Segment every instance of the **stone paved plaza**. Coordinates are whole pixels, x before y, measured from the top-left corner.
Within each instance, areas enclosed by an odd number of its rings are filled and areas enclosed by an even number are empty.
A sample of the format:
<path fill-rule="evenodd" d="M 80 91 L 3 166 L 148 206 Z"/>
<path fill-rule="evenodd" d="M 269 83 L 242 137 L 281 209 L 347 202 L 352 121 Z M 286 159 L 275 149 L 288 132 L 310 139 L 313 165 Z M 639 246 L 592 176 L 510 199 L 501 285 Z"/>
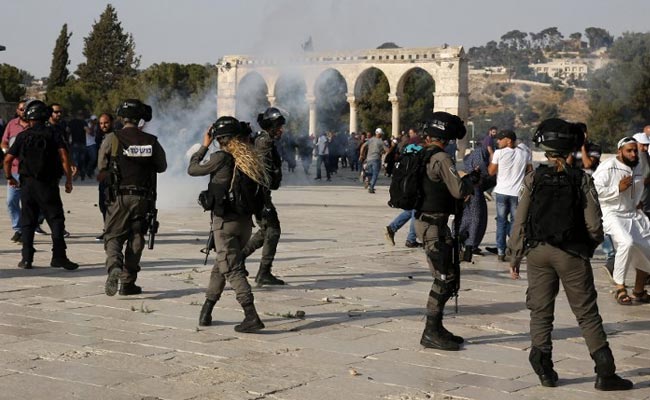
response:
<path fill-rule="evenodd" d="M 375 196 L 365 192 L 351 172 L 341 171 L 331 182 L 314 183 L 301 172 L 287 175 L 287 184 L 274 194 L 283 229 L 274 271 L 288 282 L 288 286 L 255 289 L 256 306 L 267 327 L 259 334 L 238 334 L 232 329 L 244 316 L 230 288 L 214 310 L 214 326 L 197 328 L 197 320 L 214 255 L 205 267 L 201 250 L 207 235 L 209 217 L 194 202 L 202 183 L 189 177 L 178 183 L 161 180 L 160 213 L 161 228 L 154 251 L 145 250 L 139 281 L 145 293 L 134 297 L 107 297 L 104 293 L 103 245 L 94 240 L 101 227 L 96 185 L 87 181 L 76 186 L 72 194 L 63 194 L 67 220 L 69 257 L 82 265 L 73 272 L 49 268 L 50 237 L 37 236 L 34 270 L 19 270 L 20 247 L 8 241 L 11 234 L 6 210 L 0 215 L 0 399 L 267 399 L 272 400 L 333 399 L 563 399 L 650 399 L 650 326 L 648 305 L 617 306 L 601 259 L 593 261 L 601 311 L 620 374 L 634 381 L 637 389 L 623 393 L 595 392 L 593 364 L 562 290 L 558 298 L 554 336 L 554 361 L 561 378 L 557 389 L 542 388 L 528 363 L 528 312 L 525 306 L 526 279 L 512 281 L 506 267 L 492 255 L 476 258 L 473 264 L 464 263 L 458 315 L 449 306 L 445 321 L 449 329 L 467 339 L 460 352 L 442 352 L 422 348 L 418 343 L 424 324 L 424 308 L 431 281 L 422 250 L 405 248 L 406 227 L 398 232 L 395 248 L 384 243 L 383 228 L 399 211 L 386 207 L 388 179 L 381 178 Z M 489 203 L 491 217 L 484 245 L 494 245 L 494 203 Z M 259 259 L 258 252 L 248 260 L 248 269 L 254 277 Z M 0 200 L 4 208 L 6 192 L 3 188 Z"/>

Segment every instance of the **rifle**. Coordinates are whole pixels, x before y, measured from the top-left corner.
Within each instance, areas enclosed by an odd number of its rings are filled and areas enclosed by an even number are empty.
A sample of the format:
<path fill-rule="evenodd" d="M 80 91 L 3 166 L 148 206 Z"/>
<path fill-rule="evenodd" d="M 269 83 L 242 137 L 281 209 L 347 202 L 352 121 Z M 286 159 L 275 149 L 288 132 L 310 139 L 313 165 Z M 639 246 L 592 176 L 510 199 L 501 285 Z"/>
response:
<path fill-rule="evenodd" d="M 107 203 L 112 203 L 117 200 L 118 190 L 120 184 L 121 178 L 119 167 L 117 161 L 117 157 L 119 142 L 119 140 L 117 136 L 117 132 L 113 132 L 113 136 L 111 146 L 111 155 L 105 182 L 106 184 L 106 193 Z"/>
<path fill-rule="evenodd" d="M 201 249 L 200 251 L 205 254 L 204 265 L 207 265 L 208 258 L 211 250 L 216 250 L 216 248 L 214 238 L 214 232 L 212 229 L 212 222 L 211 220 L 209 236 L 208 237 L 205 248 Z"/>
<path fill-rule="evenodd" d="M 157 175 L 154 171 L 152 178 L 152 185 L 149 198 L 150 205 L 149 210 L 146 215 L 147 228 L 148 238 L 147 242 L 148 244 L 148 249 L 152 250 L 154 248 L 155 238 L 159 228 L 159 223 L 157 219 L 158 211 L 156 207 L 156 199 Z"/>
<path fill-rule="evenodd" d="M 452 294 L 455 301 L 455 313 L 458 314 L 458 293 L 460 289 L 460 260 L 462 247 L 465 239 L 466 239 L 466 235 L 461 235 L 460 230 L 464 205 L 464 200 L 460 199 L 455 201 L 455 213 L 453 225 L 452 248 L 452 267 L 454 271 L 454 278 Z"/>

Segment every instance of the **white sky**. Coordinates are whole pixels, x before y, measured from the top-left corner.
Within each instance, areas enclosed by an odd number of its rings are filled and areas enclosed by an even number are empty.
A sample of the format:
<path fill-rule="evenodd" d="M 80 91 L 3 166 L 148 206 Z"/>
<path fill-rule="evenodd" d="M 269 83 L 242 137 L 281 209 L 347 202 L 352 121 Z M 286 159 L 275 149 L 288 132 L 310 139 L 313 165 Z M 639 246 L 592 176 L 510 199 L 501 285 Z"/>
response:
<path fill-rule="evenodd" d="M 524 0 L 458 1 L 418 0 L 196 0 L 115 0 L 110 2 L 116 9 L 124 30 L 133 35 L 143 68 L 158 62 L 213 63 L 226 54 L 251 54 L 274 51 L 300 51 L 300 46 L 311 34 L 316 51 L 375 48 L 383 42 L 392 41 L 403 47 L 419 47 L 436 46 L 445 43 L 470 47 L 484 44 L 490 40 L 498 41 L 501 35 L 512 29 L 536 33 L 554 25 L 567 37 L 574 32 L 583 32 L 589 26 L 605 28 L 616 37 L 626 31 L 647 32 L 650 0 L 550 0 L 533 2 Z M 37 77 L 48 76 L 55 41 L 64 22 L 73 34 L 70 40 L 70 69 L 73 73 L 82 60 L 83 41 L 106 6 L 107 1 L 91 0 L 0 0 L 0 44 L 8 48 L 0 54 L 0 63 L 7 63 L 28 71 Z"/>

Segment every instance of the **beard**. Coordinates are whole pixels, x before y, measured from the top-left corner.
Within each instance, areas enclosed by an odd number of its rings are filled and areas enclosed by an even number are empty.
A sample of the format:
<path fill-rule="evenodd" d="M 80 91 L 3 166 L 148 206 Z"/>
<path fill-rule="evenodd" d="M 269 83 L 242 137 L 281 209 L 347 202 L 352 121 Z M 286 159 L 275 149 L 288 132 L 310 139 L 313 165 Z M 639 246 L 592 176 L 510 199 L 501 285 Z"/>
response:
<path fill-rule="evenodd" d="M 639 164 L 639 160 L 638 158 L 634 160 L 630 160 L 624 157 L 622 157 L 622 160 L 624 164 L 633 169 Z"/>

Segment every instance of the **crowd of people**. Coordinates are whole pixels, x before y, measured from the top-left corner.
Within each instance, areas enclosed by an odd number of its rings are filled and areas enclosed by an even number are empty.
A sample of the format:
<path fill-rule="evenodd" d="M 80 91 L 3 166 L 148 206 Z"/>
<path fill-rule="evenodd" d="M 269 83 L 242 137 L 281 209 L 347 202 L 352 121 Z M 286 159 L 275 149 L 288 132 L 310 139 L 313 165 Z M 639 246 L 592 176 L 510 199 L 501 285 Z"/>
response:
<path fill-rule="evenodd" d="M 553 367 L 551 335 L 555 300 L 562 282 L 595 366 L 597 390 L 631 390 L 632 382 L 618 376 L 598 309 L 590 260 L 599 244 L 608 237 L 612 261 L 606 264 L 614 282 L 618 304 L 650 303 L 650 296 L 645 289 L 650 271 L 650 224 L 645 203 L 650 192 L 650 126 L 638 134 L 620 139 L 615 157 L 601 163 L 601 150 L 588 140 L 586 125 L 557 119 L 544 120 L 538 127 L 533 141 L 544 150 L 547 161 L 533 171 L 532 154 L 513 131 L 491 128 L 483 143 L 464 158 L 465 175 L 456 170 L 456 142 L 466 135 L 465 123 L 456 115 L 436 111 L 420 132 L 415 128 L 388 140 L 382 128 L 363 134 L 326 134 L 296 138 L 283 134 L 286 119 L 282 112 L 272 106 L 257 116 L 261 131 L 253 133 L 250 124 L 224 115 L 206 129 L 202 145 L 191 157 L 187 171 L 190 176 L 210 175 L 209 186 L 198 199 L 211 216 L 210 247 L 217 251 L 198 325 L 211 326 L 214 308 L 228 281 L 244 311 L 244 320 L 233 328 L 238 332 L 253 333 L 265 328 L 256 310 L 245 259 L 261 247 L 263 252 L 255 281 L 258 286 L 286 284 L 271 272 L 281 231 L 279 214 L 272 200 L 272 192 L 281 186 L 283 162 L 292 173 L 299 155 L 306 173 L 315 155 L 318 180 L 324 165 L 327 180 L 339 167 L 360 170 L 367 191 L 373 195 L 379 174 L 392 176 L 390 199 L 414 189 L 417 194 L 385 229 L 386 240 L 394 246 L 396 231 L 410 221 L 406 247 L 423 247 L 433 280 L 426 306 L 426 321 L 420 342 L 424 347 L 447 351 L 458 351 L 466 341 L 443 327 L 445 303 L 457 296 L 460 283 L 460 262 L 485 253 L 480 248 L 487 226 L 487 201 L 494 199 L 496 206 L 496 247 L 485 249 L 496 254 L 499 262 L 508 262 L 512 279 L 519 279 L 522 259 L 527 258 L 528 282 L 526 303 L 531 312 L 531 349 L 528 360 L 543 386 L 557 386 L 559 378 Z M 147 232 L 151 249 L 157 232 L 156 177 L 167 169 L 166 155 L 156 136 L 142 130 L 152 116 L 152 108 L 136 99 L 127 99 L 118 106 L 119 128 L 108 112 L 86 122 L 77 117 L 66 126 L 60 121 L 61 105 L 34 100 L 18 104 L 17 117 L 7 123 L 2 140 L 8 211 L 23 248 L 18 268 L 31 269 L 34 255 L 33 239 L 42 217 L 49 223 L 53 242 L 51 267 L 73 270 L 79 266 L 66 257 L 65 218 L 58 185 L 63 176 L 65 193 L 72 192 L 74 177 L 94 177 L 96 168 L 103 214 L 106 279 L 104 290 L 107 296 L 142 294 L 142 288 L 136 284 Z M 392 185 L 403 177 L 407 157 L 414 160 L 416 179 Z M 626 274 L 631 267 L 637 269 L 632 297 L 626 289 Z M 216 140 L 220 149 L 208 155 L 209 148 Z M 253 216 L 258 229 L 253 235 Z M 453 230 L 448 226 L 454 214 Z"/>

